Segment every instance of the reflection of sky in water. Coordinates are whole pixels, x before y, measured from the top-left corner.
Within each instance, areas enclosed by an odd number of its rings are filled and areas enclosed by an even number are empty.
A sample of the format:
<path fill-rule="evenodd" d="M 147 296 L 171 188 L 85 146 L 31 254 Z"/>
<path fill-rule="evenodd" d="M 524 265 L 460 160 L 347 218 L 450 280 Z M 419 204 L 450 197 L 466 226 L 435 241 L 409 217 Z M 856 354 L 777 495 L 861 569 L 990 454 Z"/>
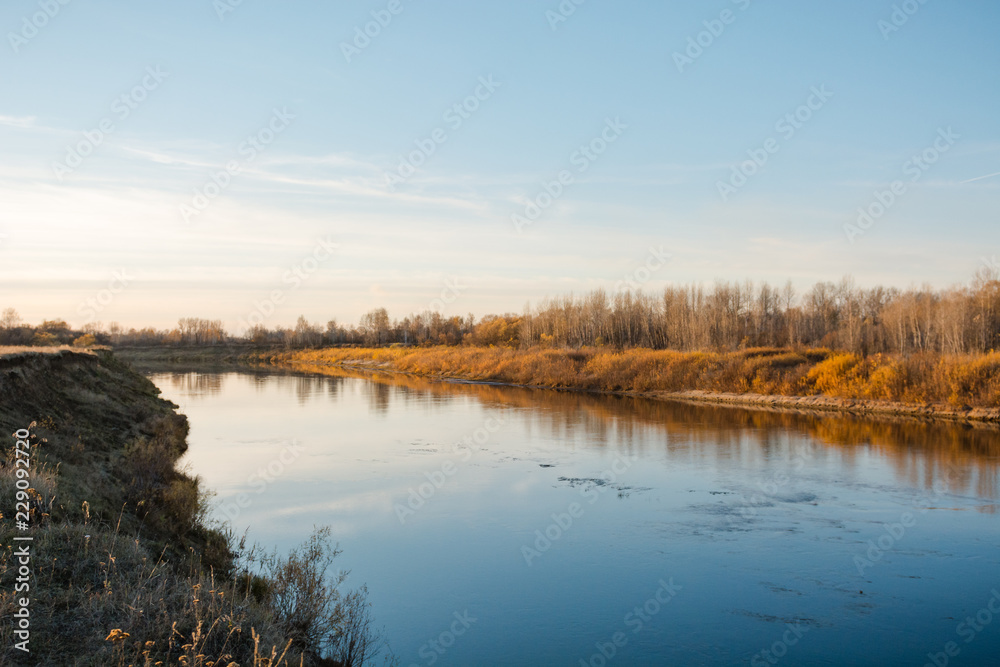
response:
<path fill-rule="evenodd" d="M 956 623 L 985 605 L 1000 582 L 996 504 L 1000 441 L 995 430 L 751 411 L 579 394 L 423 381 L 418 379 L 247 373 L 205 374 L 163 373 L 152 378 L 191 420 L 190 450 L 185 460 L 216 492 L 221 508 L 249 499 L 232 523 L 265 545 L 292 546 L 318 525 L 333 525 L 354 584 L 369 583 L 375 610 L 403 664 L 428 664 L 428 642 L 450 628 L 454 612 L 468 611 L 479 620 L 440 657 L 437 664 L 578 664 L 621 631 L 628 641 L 615 657 L 622 664 L 741 664 L 782 638 L 789 622 L 808 629 L 785 658 L 789 664 L 920 664 L 956 637 Z M 855 561 L 907 511 L 916 522 L 861 576 Z M 627 614 L 650 600 L 669 578 L 684 588 L 637 632 L 636 617 Z M 967 665 L 995 654 L 1000 646 L 1000 618 L 961 650 Z M 401 523 L 400 509 L 420 485 L 429 498 Z M 547 528 L 557 539 L 526 563 L 525 552 Z M 553 513 L 564 523 L 573 503 L 579 504 L 572 527 L 556 530 Z M 621 474 L 602 482 L 602 473 L 617 468 Z M 491 417 L 505 422 L 490 435 Z"/>

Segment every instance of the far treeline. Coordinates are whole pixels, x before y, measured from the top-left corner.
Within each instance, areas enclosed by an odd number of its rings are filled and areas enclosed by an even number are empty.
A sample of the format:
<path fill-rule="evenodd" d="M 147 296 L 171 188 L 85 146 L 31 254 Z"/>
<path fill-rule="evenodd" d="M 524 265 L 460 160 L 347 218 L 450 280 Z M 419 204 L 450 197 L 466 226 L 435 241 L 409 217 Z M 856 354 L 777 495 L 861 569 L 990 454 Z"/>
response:
<path fill-rule="evenodd" d="M 597 347 L 727 351 L 760 347 L 823 347 L 862 355 L 919 353 L 974 354 L 1000 349 L 1000 281 L 996 268 L 981 268 L 968 285 L 939 290 L 928 286 L 903 290 L 881 287 L 859 288 L 849 276 L 837 283 L 821 282 L 801 294 L 789 283 L 779 288 L 766 284 L 718 282 L 709 287 L 696 284 L 666 287 L 661 293 L 595 291 L 546 300 L 520 314 L 450 317 L 428 311 L 393 320 L 383 307 L 365 314 L 357 325 L 343 325 L 332 319 L 324 326 L 299 318 L 295 328 L 258 324 L 241 335 L 228 333 L 220 320 L 185 318 L 172 330 L 126 329 L 117 324 L 91 324 L 75 332 L 62 320 L 47 321 L 35 327 L 24 325 L 14 310 L 8 308 L 0 319 L 0 344 L 21 345 L 205 346 L 235 344 L 303 349 L 331 346 L 408 346 L 463 345 L 520 348 L 540 347 Z"/>

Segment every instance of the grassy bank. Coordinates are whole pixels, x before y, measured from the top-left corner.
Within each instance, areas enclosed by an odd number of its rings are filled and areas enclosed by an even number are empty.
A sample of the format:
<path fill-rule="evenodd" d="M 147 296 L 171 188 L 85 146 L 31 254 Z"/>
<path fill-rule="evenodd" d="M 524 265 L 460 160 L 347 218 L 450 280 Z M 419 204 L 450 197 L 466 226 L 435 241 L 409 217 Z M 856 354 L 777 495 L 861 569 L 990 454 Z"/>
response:
<path fill-rule="evenodd" d="M 933 354 L 860 356 L 823 349 L 758 348 L 726 353 L 658 351 L 639 349 L 618 351 L 595 347 L 572 350 L 543 348 L 515 349 L 500 347 L 431 347 L 427 348 L 331 349 L 255 354 L 255 361 L 305 366 L 340 365 L 385 369 L 421 375 L 554 388 L 667 396 L 738 403 L 796 404 L 805 401 L 820 409 L 895 410 L 919 409 L 923 413 L 995 420 L 1000 414 L 1000 352 L 974 356 Z"/>
<path fill-rule="evenodd" d="M 228 345 L 220 344 L 183 347 L 159 346 L 135 346 L 114 348 L 116 357 L 143 367 L 191 364 L 226 367 L 244 363 L 249 356 L 256 353 L 266 353 L 269 348 L 250 344 L 242 345 Z"/>
<path fill-rule="evenodd" d="M 323 578 L 337 553 L 328 531 L 320 531 L 286 557 L 259 554 L 207 519 L 207 496 L 198 479 L 177 469 L 177 462 L 186 449 L 187 422 L 148 380 L 108 353 L 62 349 L 0 349 L 0 427 L 6 439 L 0 452 L 0 609 L 0 664 L 62 665 L 180 665 L 209 667 L 361 664 L 359 653 L 372 657 L 379 643 L 372 631 L 364 590 L 346 593 Z M 30 654 L 19 650 L 12 620 L 24 597 L 30 599 Z M 29 487 L 18 496 L 19 458 L 12 433 L 28 431 Z M 20 560 L 15 557 L 15 536 L 32 536 L 30 574 L 19 579 Z M 18 501 L 27 502 L 30 528 L 19 531 L 15 524 Z M 14 594 L 20 582 L 29 588 Z"/>

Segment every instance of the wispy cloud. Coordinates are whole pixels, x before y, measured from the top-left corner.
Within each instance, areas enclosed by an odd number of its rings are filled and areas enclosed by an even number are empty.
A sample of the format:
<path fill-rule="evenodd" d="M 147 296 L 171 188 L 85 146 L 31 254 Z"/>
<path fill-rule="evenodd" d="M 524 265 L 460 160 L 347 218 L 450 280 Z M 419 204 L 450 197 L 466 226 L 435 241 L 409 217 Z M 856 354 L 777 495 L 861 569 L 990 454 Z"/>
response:
<path fill-rule="evenodd" d="M 381 200 L 395 200 L 415 204 L 448 206 L 446 207 L 473 210 L 485 210 L 484 204 L 476 198 L 466 199 L 454 196 L 434 196 L 400 193 L 391 193 L 383 189 L 352 179 L 332 179 L 300 177 L 280 174 L 261 169 L 247 169 L 243 173 L 262 182 L 300 186 L 318 191 L 338 193 Z"/>
<path fill-rule="evenodd" d="M 977 177 L 960 182 L 960 184 L 965 184 L 987 179 L 993 177 L 1000 176 L 1000 172 L 993 173 Z"/>
<path fill-rule="evenodd" d="M 0 115 L 0 125 L 4 126 L 20 128 L 31 128 L 35 126 L 36 116 L 8 116 Z"/>
<path fill-rule="evenodd" d="M 326 154 L 318 156 L 291 156 L 287 155 L 267 156 L 261 159 L 262 164 L 277 166 L 279 165 L 312 166 L 349 167 L 373 171 L 378 171 L 378 167 L 372 162 L 359 159 L 349 155 L 339 154 Z"/>
<path fill-rule="evenodd" d="M 218 164 L 207 160 L 176 154 L 169 154 L 159 150 L 139 148 L 128 146 L 122 146 L 120 149 L 126 153 L 138 156 L 158 164 L 173 166 L 204 168 L 218 167 Z"/>

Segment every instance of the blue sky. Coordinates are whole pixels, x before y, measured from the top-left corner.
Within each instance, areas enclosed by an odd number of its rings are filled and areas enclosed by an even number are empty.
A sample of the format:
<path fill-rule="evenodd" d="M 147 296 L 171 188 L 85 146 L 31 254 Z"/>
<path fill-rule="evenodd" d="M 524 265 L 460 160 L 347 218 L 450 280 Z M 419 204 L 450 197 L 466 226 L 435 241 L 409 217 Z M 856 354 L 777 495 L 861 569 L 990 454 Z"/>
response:
<path fill-rule="evenodd" d="M 520 311 L 528 300 L 617 285 L 646 264 L 652 249 L 672 259 L 643 279 L 648 291 L 679 282 L 753 279 L 807 285 L 852 274 L 861 286 L 961 283 L 998 250 L 1000 7 L 993 2 L 846 0 L 835 4 L 717 0 L 699 3 L 588 0 L 580 3 L 536 0 L 499 3 L 415 0 L 287 1 L 178 0 L 168 3 L 85 0 L 8 0 L 0 9 L 0 271 L 3 307 L 14 306 L 29 322 L 61 316 L 79 327 L 91 320 L 168 327 L 185 315 L 222 319 L 234 330 L 278 292 L 268 324 L 291 324 L 300 313 L 315 321 L 355 321 L 369 308 L 386 305 L 395 316 L 440 306 L 448 314 Z M 848 233 L 861 208 L 877 212 L 895 180 L 903 187 L 861 233 Z M 403 161 L 420 165 L 399 182 L 387 183 Z M 544 189 L 562 174 L 568 182 L 553 199 Z M 375 37 L 345 50 L 366 27 Z M 314 259 L 322 239 L 338 248 Z M 741 164 L 750 177 L 730 180 Z"/>

